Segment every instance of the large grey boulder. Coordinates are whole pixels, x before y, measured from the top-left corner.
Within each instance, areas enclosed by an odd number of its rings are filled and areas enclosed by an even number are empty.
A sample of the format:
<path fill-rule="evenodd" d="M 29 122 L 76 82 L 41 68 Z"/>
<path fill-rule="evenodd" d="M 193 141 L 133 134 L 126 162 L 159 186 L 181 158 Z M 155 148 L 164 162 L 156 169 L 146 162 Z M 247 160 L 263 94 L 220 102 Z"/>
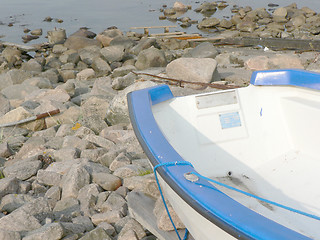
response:
<path fill-rule="evenodd" d="M 34 59 L 30 59 L 29 61 L 25 62 L 22 63 L 21 68 L 23 70 L 29 71 L 36 72 L 40 73 L 43 69 L 43 67 L 39 62 Z"/>
<path fill-rule="evenodd" d="M 137 69 L 141 70 L 153 67 L 164 67 L 167 65 L 167 61 L 165 55 L 163 51 L 156 48 L 152 46 L 153 47 L 151 47 L 140 52 L 137 58 L 135 65 L 137 68 Z"/>
<path fill-rule="evenodd" d="M 18 60 L 20 59 L 21 55 L 21 51 L 16 48 L 17 47 L 11 47 L 10 46 L 6 47 L 2 52 L 2 55 L 9 64 L 13 64 Z"/>
<path fill-rule="evenodd" d="M 89 46 L 94 46 L 101 47 L 101 43 L 98 40 L 94 39 L 90 39 L 82 36 L 71 36 L 65 41 L 64 45 L 69 49 L 72 49 L 77 50 L 82 49 Z"/>
<path fill-rule="evenodd" d="M 59 185 L 62 178 L 62 175 L 56 172 L 51 171 L 43 170 L 40 169 L 37 173 L 37 181 L 42 184 L 49 186 Z"/>
<path fill-rule="evenodd" d="M 122 214 L 126 215 L 128 209 L 126 200 L 120 195 L 115 192 L 112 192 L 108 197 L 106 201 L 100 206 L 100 210 L 103 212 L 105 212 L 113 210 L 119 210 Z"/>
<path fill-rule="evenodd" d="M 65 234 L 65 230 L 61 224 L 59 223 L 50 223 L 42 226 L 42 227 L 29 232 L 27 234 L 23 239 L 26 240 L 44 240 L 42 239 L 51 240 L 57 240 L 61 239 L 64 235 Z"/>
<path fill-rule="evenodd" d="M 109 167 L 111 171 L 115 171 L 117 169 L 125 166 L 131 164 L 131 161 L 129 157 L 123 152 L 121 152 L 112 162 Z"/>
<path fill-rule="evenodd" d="M 85 216 L 79 216 L 72 219 L 73 224 L 74 223 L 77 224 L 84 226 L 84 227 L 86 230 L 88 232 L 94 229 L 94 226 L 92 222 L 89 217 Z"/>
<path fill-rule="evenodd" d="M 11 213 L 12 212 L 26 203 L 30 201 L 34 200 L 34 197 L 26 194 L 8 194 L 1 199 L 0 210 L 0 211 L 5 212 Z"/>
<path fill-rule="evenodd" d="M 70 161 L 79 158 L 80 154 L 80 150 L 75 148 L 62 148 L 53 152 L 53 157 L 57 162 L 61 162 Z M 62 140 L 61 145 L 62 147 L 63 142 Z"/>
<path fill-rule="evenodd" d="M 52 88 L 52 85 L 49 79 L 48 78 L 40 77 L 31 77 L 33 78 L 29 78 L 25 80 L 22 84 L 26 85 L 30 85 L 35 86 L 41 89 L 48 89 Z"/>
<path fill-rule="evenodd" d="M 132 85 L 137 78 L 138 77 L 134 74 L 130 72 L 130 73 L 122 77 L 118 77 L 113 80 L 112 84 L 112 88 L 116 90 L 122 90 L 131 85 Z"/>
<path fill-rule="evenodd" d="M 121 35 L 123 36 L 118 36 L 111 40 L 113 41 L 110 42 L 110 46 L 114 46 L 118 45 L 123 46 L 126 51 L 127 51 L 132 48 L 132 47 L 136 45 L 136 42 L 130 38 L 127 37 L 127 36 Z"/>
<path fill-rule="evenodd" d="M 1 218 L 0 219 L 0 229 L 10 231 L 18 231 L 16 232 L 31 231 L 37 229 L 41 227 L 40 221 L 36 218 L 30 214 L 29 214 L 24 211 L 19 211 L 19 209 L 18 209 L 13 212 Z"/>
<path fill-rule="evenodd" d="M 123 227 L 120 232 L 118 236 L 118 239 L 123 239 L 123 240 L 128 239 L 130 239 L 124 236 L 128 236 L 128 232 L 133 231 L 134 235 L 132 236 L 136 236 L 139 239 L 143 239 L 146 235 L 145 231 L 144 230 L 143 226 L 141 226 L 141 224 L 134 219 L 131 219 L 127 221 L 127 222 Z"/>
<path fill-rule="evenodd" d="M 117 92 L 112 89 L 111 85 L 112 79 L 109 77 L 100 77 L 102 78 L 97 78 L 94 82 L 90 95 L 100 95 L 107 99 L 112 100 L 114 96 L 115 96 Z"/>
<path fill-rule="evenodd" d="M 100 51 L 100 47 L 96 46 L 90 46 L 83 48 L 78 51 L 79 55 L 80 55 L 80 59 L 85 63 L 89 65 L 91 65 L 92 64 L 94 59 L 100 57 L 101 55 Z"/>
<path fill-rule="evenodd" d="M 129 92 L 149 87 L 156 86 L 156 84 L 152 82 L 148 81 L 144 82 L 139 82 L 135 83 L 130 86 L 119 92 L 119 94 L 114 97 L 107 112 L 107 121 L 113 125 L 120 123 L 129 123 L 129 117 L 127 101 L 127 95 Z"/>
<path fill-rule="evenodd" d="M 12 149 L 9 145 L 8 142 L 4 142 L 0 144 L 0 158 L 7 158 L 13 155 L 14 155 L 14 151 Z"/>
<path fill-rule="evenodd" d="M 200 29 L 207 28 L 211 28 L 216 26 L 219 25 L 220 21 L 219 19 L 213 17 L 211 18 L 207 18 L 203 20 L 198 24 L 198 28 Z"/>
<path fill-rule="evenodd" d="M 242 32 L 250 32 L 250 33 L 254 32 L 254 30 L 258 28 L 258 26 L 255 22 L 251 21 L 245 21 L 238 23 L 236 26 L 237 29 Z"/>
<path fill-rule="evenodd" d="M 108 191 L 113 191 L 117 189 L 117 188 L 121 186 L 121 180 L 119 177 L 112 175 L 114 174 L 100 173 L 93 173 L 92 176 L 92 181 L 97 184 L 105 190 Z"/>
<path fill-rule="evenodd" d="M 122 213 L 120 211 L 116 210 L 111 210 L 113 211 L 106 211 L 108 212 L 94 214 L 91 218 L 93 224 L 97 225 L 101 223 L 102 222 L 106 222 L 112 224 L 113 224 L 120 220 L 124 217 Z"/>
<path fill-rule="evenodd" d="M 51 209 L 47 200 L 43 198 L 38 198 L 25 204 L 11 213 L 1 218 L 0 219 L 0 229 L 5 229 L 5 230 L 22 232 L 31 231 L 40 228 L 41 226 L 40 222 L 44 220 L 48 215 Z"/>
<path fill-rule="evenodd" d="M 21 180 L 25 180 L 28 179 L 33 176 L 36 175 L 37 171 L 41 168 L 42 164 L 41 161 L 26 161 L 22 160 L 20 161 L 19 161 L 14 164 L 7 167 L 3 170 L 3 175 L 4 173 L 5 177 L 16 177 Z"/>
<path fill-rule="evenodd" d="M 71 197 L 76 198 L 78 195 L 80 189 L 86 185 L 90 183 L 90 176 L 86 169 L 84 168 L 82 164 L 74 164 L 67 174 L 63 176 L 61 183 L 62 191 L 62 199 Z"/>
<path fill-rule="evenodd" d="M 20 84 L 25 80 L 33 76 L 34 75 L 30 72 L 24 70 L 16 69 L 12 69 L 0 77 L 0 88 L 3 89 L 3 88 L 13 84 Z M 3 85 L 2 83 L 3 81 Z"/>
<path fill-rule="evenodd" d="M 193 82 L 204 83 L 209 83 L 213 81 L 219 81 L 220 77 L 217 71 L 217 61 L 213 59 L 209 58 L 180 58 L 175 60 L 168 64 L 166 69 L 167 75 L 171 78 Z M 194 89 L 203 89 L 204 87 L 200 85 L 188 85 Z"/>
<path fill-rule="evenodd" d="M 276 9 L 275 10 L 272 15 L 274 16 L 272 17 L 284 17 L 284 18 L 286 17 L 288 13 L 287 9 L 283 7 L 280 7 Z"/>
<path fill-rule="evenodd" d="M 63 141 L 62 148 L 75 148 L 81 151 L 87 149 L 91 149 L 95 147 L 93 144 L 88 141 L 87 141 L 76 136 L 66 136 Z"/>
<path fill-rule="evenodd" d="M 142 192 L 148 196 L 150 196 L 154 198 L 158 198 L 160 195 L 156 181 L 154 177 L 154 174 L 146 174 L 148 175 L 140 176 L 136 176 L 128 178 L 125 178 L 123 181 L 123 186 L 127 187 L 130 190 L 138 191 Z"/>
<path fill-rule="evenodd" d="M 116 46 L 111 46 L 105 47 L 100 50 L 101 55 L 109 62 L 107 63 L 117 62 L 121 61 L 123 59 L 125 52 L 125 48 L 121 45 L 114 45 Z"/>
<path fill-rule="evenodd" d="M 78 240 L 102 240 L 100 239 L 108 240 L 112 240 L 112 238 L 107 234 L 105 230 L 99 227 L 98 227 L 93 230 L 87 233 L 82 237 Z"/>
<path fill-rule="evenodd" d="M 19 180 L 15 177 L 9 177 L 1 179 L 0 180 L 0 198 L 1 198 L 8 194 L 14 194 L 18 193 L 19 187 Z"/>
<path fill-rule="evenodd" d="M 97 35 L 96 39 L 105 47 L 109 46 L 112 40 L 117 37 L 120 36 L 124 35 L 123 34 L 119 29 L 107 29 Z"/>
<path fill-rule="evenodd" d="M 45 71 L 38 75 L 40 77 L 48 78 L 49 79 L 51 83 L 55 84 L 58 83 L 59 79 L 59 72 L 55 69 L 49 69 Z"/>
<path fill-rule="evenodd" d="M 21 237 L 19 233 L 17 232 L 10 231 L 4 230 L 0 230 L 0 240 L 21 240 Z"/>
<path fill-rule="evenodd" d="M 77 72 L 76 78 L 77 80 L 81 80 L 81 81 L 85 80 L 89 80 L 95 77 L 95 71 L 91 68 L 87 68 L 82 70 L 78 73 Z"/>
<path fill-rule="evenodd" d="M 70 96 L 67 92 L 67 91 L 61 88 L 57 88 L 53 89 L 42 89 L 35 91 L 32 92 L 26 96 L 25 100 L 35 100 L 40 102 L 47 101 L 54 101 L 64 103 L 70 100 Z"/>
<path fill-rule="evenodd" d="M 186 57 L 203 58 L 212 58 L 214 59 L 219 53 L 219 52 L 212 44 L 208 42 L 204 42 L 189 51 L 182 57 Z"/>
<path fill-rule="evenodd" d="M 89 30 L 87 29 L 89 28 L 83 27 L 80 28 L 70 36 L 80 36 L 92 39 L 95 38 L 96 34 L 93 32 Z"/>
<path fill-rule="evenodd" d="M 80 61 L 80 57 L 77 51 L 73 49 L 70 49 L 66 51 L 61 55 L 60 55 L 59 59 L 62 63 L 66 64 L 64 63 L 72 63 L 76 64 Z"/>
<path fill-rule="evenodd" d="M 146 171 L 145 169 L 137 165 L 130 165 L 132 164 L 128 165 L 118 168 L 114 171 L 114 175 L 119 177 L 123 179 L 126 178 L 134 176 L 137 176 Z"/>
<path fill-rule="evenodd" d="M 57 28 L 56 28 L 52 30 L 47 32 L 48 38 L 48 40 L 50 44 L 61 44 L 65 42 L 66 37 L 66 33 L 65 29 Z"/>
<path fill-rule="evenodd" d="M 98 57 L 93 59 L 91 66 L 94 70 L 95 71 L 97 76 L 103 76 L 107 75 L 112 71 L 110 65 L 104 60 L 100 57 Z"/>
<path fill-rule="evenodd" d="M 126 65 L 121 67 L 120 67 L 113 70 L 112 77 L 114 78 L 124 76 L 130 73 L 131 72 L 136 70 L 136 67 L 132 65 Z"/>
<path fill-rule="evenodd" d="M 78 200 L 80 201 L 80 209 L 83 213 L 84 216 L 91 216 L 97 212 L 94 209 L 98 194 L 99 194 L 101 188 L 96 184 L 89 184 L 80 189 L 78 196 Z"/>
<path fill-rule="evenodd" d="M 158 47 L 158 46 L 157 42 L 155 38 L 150 38 L 144 37 L 146 38 L 142 38 L 137 45 L 132 48 L 131 48 L 129 52 L 132 54 L 137 55 L 143 50 L 150 48 L 151 46 Z"/>
<path fill-rule="evenodd" d="M 39 87 L 28 84 L 16 84 L 7 87 L 1 90 L 1 92 L 6 98 L 11 99 L 23 99 L 32 92 L 38 90 L 39 88 Z"/>
<path fill-rule="evenodd" d="M 109 102 L 105 99 L 101 97 L 93 96 L 92 96 L 85 100 L 81 106 L 83 114 L 83 118 L 80 122 L 82 125 L 87 127 L 94 131 L 94 132 L 99 133 L 100 131 L 108 126 L 106 122 L 105 123 L 106 113 L 109 106 Z"/>
<path fill-rule="evenodd" d="M 70 197 L 69 197 L 62 199 L 56 203 L 54 208 L 53 209 L 53 214 L 54 214 L 56 219 L 63 218 L 64 218 L 67 220 L 71 220 L 72 217 L 80 215 L 80 205 L 78 200 L 74 198 Z"/>
<path fill-rule="evenodd" d="M 94 134 L 92 134 L 85 136 L 83 139 L 88 141 L 92 143 L 97 146 L 105 148 L 109 150 L 113 149 L 115 147 L 115 143 L 114 143 L 111 141 L 102 137 L 98 136 Z"/>

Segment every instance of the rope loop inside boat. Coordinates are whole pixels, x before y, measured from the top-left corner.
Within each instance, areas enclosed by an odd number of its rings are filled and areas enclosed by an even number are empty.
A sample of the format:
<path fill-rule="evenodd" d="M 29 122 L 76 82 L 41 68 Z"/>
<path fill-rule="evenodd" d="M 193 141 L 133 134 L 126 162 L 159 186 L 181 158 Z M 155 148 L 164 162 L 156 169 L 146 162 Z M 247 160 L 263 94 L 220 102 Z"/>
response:
<path fill-rule="evenodd" d="M 158 167 L 167 166 L 185 165 L 189 165 L 193 167 L 191 163 L 186 161 L 178 161 L 174 162 L 167 162 L 161 163 L 155 166 L 153 170 L 154 172 L 157 185 L 162 199 L 164 205 L 169 218 L 177 235 L 179 240 L 181 240 L 181 238 L 179 234 L 171 216 L 164 197 L 159 181 L 156 170 Z M 188 236 L 188 231 L 186 227 L 185 234 L 183 240 L 186 240 Z"/>

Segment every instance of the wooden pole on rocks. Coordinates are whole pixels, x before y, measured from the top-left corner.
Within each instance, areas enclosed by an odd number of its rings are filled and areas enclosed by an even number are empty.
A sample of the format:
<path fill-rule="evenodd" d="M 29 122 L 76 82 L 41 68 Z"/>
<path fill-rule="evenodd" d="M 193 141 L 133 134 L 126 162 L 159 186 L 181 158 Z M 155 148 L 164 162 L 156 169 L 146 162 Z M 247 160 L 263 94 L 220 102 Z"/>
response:
<path fill-rule="evenodd" d="M 36 116 L 31 117 L 17 121 L 3 124 L 0 125 L 0 128 L 7 127 L 15 126 L 18 125 L 29 122 L 36 120 L 37 120 L 60 113 L 60 110 L 58 109 L 51 111 L 36 115 Z"/>

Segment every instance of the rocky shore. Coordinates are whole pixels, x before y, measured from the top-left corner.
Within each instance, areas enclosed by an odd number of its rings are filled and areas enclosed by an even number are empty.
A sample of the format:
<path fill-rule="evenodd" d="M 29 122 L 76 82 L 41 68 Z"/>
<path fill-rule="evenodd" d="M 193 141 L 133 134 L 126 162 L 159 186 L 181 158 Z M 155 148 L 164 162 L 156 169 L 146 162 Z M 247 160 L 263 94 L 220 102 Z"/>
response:
<path fill-rule="evenodd" d="M 111 27 L 98 34 L 83 28 L 67 37 L 65 29 L 54 29 L 48 33 L 48 43 L 31 47 L 15 44 L 0 43 L 0 218 L 0 239 L 12 240 L 49 239 L 90 239 L 147 240 L 156 238 L 129 213 L 127 197 L 133 190 L 157 200 L 155 211 L 158 227 L 167 231 L 172 229 L 159 195 L 152 169 L 134 134 L 128 115 L 126 98 L 127 92 L 165 83 L 170 84 L 175 96 L 216 90 L 204 85 L 214 83 L 222 87 L 248 86 L 252 71 L 285 68 L 295 68 L 319 71 L 319 53 L 312 51 L 274 51 L 263 46 L 249 47 L 215 46 L 209 42 L 193 42 L 171 38 L 157 37 L 151 38 L 140 33 L 132 32 L 125 33 L 115 27 Z M 199 27 L 209 28 L 214 27 L 228 29 L 217 35 L 221 37 L 250 36 L 303 39 L 317 39 L 320 32 L 319 15 L 307 8 L 298 9 L 293 4 L 284 8 L 276 8 L 272 15 L 264 9 L 239 8 L 230 21 L 207 19 L 199 23 Z M 10 127 L 1 127 L 2 124 L 11 123 L 57 109 L 61 113 Z M 207 8 L 203 3 L 201 11 Z M 201 84 L 191 84 L 187 82 L 195 82 Z"/>

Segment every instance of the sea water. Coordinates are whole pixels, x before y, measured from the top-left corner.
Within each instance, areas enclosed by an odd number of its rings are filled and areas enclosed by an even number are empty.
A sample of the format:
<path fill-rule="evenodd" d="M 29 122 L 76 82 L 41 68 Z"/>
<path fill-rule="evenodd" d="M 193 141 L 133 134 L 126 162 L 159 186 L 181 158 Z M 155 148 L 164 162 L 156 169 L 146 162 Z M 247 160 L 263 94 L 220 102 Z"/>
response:
<path fill-rule="evenodd" d="M 159 11 L 165 5 L 171 8 L 176 0 L 77 0 L 0 0 L 0 36 L 0 40 L 18 43 L 22 43 L 21 37 L 26 34 L 22 31 L 26 28 L 33 30 L 39 28 L 43 28 L 43 36 L 36 40 L 31 41 L 29 44 L 37 43 L 46 41 L 45 36 L 48 31 L 57 28 L 65 28 L 68 36 L 82 27 L 88 27 L 93 32 L 98 33 L 111 26 L 115 26 L 124 32 L 130 31 L 130 27 L 149 26 L 158 26 L 173 25 L 178 26 L 171 31 L 184 31 L 188 33 L 200 33 L 206 36 L 214 33 L 201 32 L 197 28 L 195 24 L 188 28 L 181 28 L 178 22 L 171 22 L 167 20 L 159 20 L 159 16 L 163 14 Z M 250 6 L 254 9 L 259 7 L 263 7 L 269 10 L 268 4 L 271 3 L 286 6 L 294 2 L 291 0 L 276 0 L 272 1 L 258 0 L 226 0 L 230 6 L 211 15 L 220 19 L 225 18 L 229 19 L 232 15 L 230 10 L 233 5 L 244 6 Z M 201 21 L 204 17 L 203 15 L 194 11 L 194 9 L 200 6 L 205 1 L 191 0 L 179 0 L 184 4 L 192 6 L 192 9 L 186 12 L 183 16 L 189 17 L 193 20 Z M 306 6 L 320 13 L 320 1 L 308 0 L 301 0 L 297 2 L 299 8 Z M 54 20 L 51 22 L 42 21 L 49 16 Z M 151 33 L 157 33 L 164 30 L 154 29 Z M 58 23 L 55 19 L 62 19 L 63 23 Z M 144 30 L 135 30 L 141 33 Z"/>

